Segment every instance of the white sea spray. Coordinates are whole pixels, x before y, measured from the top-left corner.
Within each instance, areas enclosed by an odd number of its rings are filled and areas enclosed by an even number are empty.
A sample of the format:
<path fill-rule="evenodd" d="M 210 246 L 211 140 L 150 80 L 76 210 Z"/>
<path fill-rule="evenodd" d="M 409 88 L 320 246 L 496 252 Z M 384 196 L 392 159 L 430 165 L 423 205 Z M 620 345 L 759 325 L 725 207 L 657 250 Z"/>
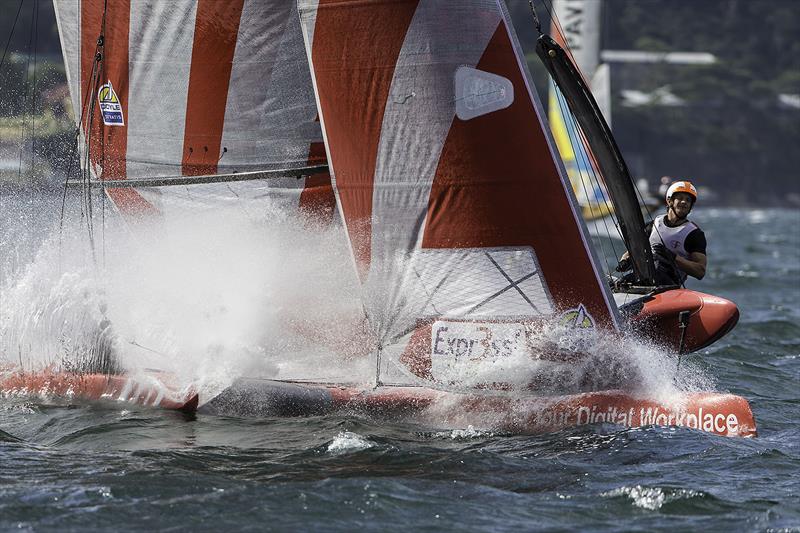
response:
<path fill-rule="evenodd" d="M 90 249 L 85 220 L 69 220 L 61 233 L 56 230 L 44 238 L 33 260 L 4 281 L 0 306 L 0 361 L 32 370 L 73 364 L 96 348 L 98 330 L 105 321 L 111 324 L 113 351 L 121 367 L 134 373 L 149 368 L 167 371 L 185 381 L 192 381 L 210 396 L 239 376 L 315 378 L 321 380 L 352 379 L 370 369 L 368 331 L 364 328 L 357 281 L 343 228 L 337 226 L 319 227 L 269 208 L 255 216 L 232 207 L 217 210 L 172 212 L 170 217 L 126 225 L 110 214 L 94 222 L 95 253 Z"/>
<path fill-rule="evenodd" d="M 623 487 L 603 493 L 602 496 L 609 498 L 622 496 L 629 498 L 634 506 L 645 510 L 654 511 L 661 509 L 664 504 L 674 501 L 684 499 L 689 499 L 704 495 L 694 490 L 686 489 L 674 489 L 636 485 L 631 487 Z"/>
<path fill-rule="evenodd" d="M 327 452 L 334 454 L 340 454 L 353 452 L 371 448 L 375 446 L 374 443 L 365 437 L 356 433 L 348 431 L 344 431 L 337 434 L 335 438 L 330 442 L 327 448 Z"/>

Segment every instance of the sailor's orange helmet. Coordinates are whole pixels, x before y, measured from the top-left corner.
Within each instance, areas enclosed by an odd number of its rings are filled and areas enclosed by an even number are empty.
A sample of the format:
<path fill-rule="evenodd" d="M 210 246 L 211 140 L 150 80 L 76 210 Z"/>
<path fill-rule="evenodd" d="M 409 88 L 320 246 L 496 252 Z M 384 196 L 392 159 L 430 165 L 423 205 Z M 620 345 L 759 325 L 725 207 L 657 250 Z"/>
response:
<path fill-rule="evenodd" d="M 697 191 L 694 185 L 689 181 L 677 181 L 671 184 L 666 193 L 666 200 L 668 204 L 670 199 L 675 193 L 683 192 L 690 195 L 693 199 L 693 203 L 697 201 L 698 195 Z"/>

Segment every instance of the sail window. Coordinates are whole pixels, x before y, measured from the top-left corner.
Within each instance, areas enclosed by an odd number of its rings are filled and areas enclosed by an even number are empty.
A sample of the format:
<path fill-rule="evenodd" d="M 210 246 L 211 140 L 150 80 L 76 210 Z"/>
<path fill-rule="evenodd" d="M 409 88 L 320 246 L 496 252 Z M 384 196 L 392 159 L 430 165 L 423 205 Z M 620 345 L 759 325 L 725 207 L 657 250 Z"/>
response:
<path fill-rule="evenodd" d="M 504 77 L 469 67 L 461 66 L 456 70 L 455 77 L 456 107 L 456 114 L 458 118 L 465 121 L 496 111 L 509 107 L 514 102 L 514 92 L 512 82 Z"/>
<path fill-rule="evenodd" d="M 424 316 L 472 318 L 515 318 L 551 315 L 554 309 L 549 291 L 541 274 L 534 251 L 529 247 L 515 248 L 436 249 L 419 250 L 413 254 L 412 265 L 416 280 L 414 289 L 425 303 Z"/>

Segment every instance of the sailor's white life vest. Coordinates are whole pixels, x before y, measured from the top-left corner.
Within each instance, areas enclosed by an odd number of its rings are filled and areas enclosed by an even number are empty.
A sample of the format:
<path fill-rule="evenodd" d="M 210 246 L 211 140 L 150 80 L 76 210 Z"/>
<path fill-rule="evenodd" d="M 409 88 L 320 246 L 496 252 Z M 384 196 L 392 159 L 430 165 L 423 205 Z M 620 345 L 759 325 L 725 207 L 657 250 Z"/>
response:
<path fill-rule="evenodd" d="M 689 255 L 685 248 L 685 240 L 692 231 L 699 228 L 696 224 L 690 221 L 676 227 L 670 227 L 665 224 L 666 215 L 662 215 L 654 219 L 652 229 L 649 238 L 651 246 L 662 243 L 667 249 L 680 256 L 688 259 Z"/>

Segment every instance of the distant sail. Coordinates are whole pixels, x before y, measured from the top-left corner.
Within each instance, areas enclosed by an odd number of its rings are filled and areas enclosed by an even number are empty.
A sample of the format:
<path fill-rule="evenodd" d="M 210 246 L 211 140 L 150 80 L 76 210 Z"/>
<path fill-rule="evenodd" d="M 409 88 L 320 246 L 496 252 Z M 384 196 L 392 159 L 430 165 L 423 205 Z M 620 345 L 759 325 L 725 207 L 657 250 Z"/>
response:
<path fill-rule="evenodd" d="M 365 289 L 367 313 L 380 338 L 381 352 L 387 361 L 400 361 L 419 376 L 433 375 L 459 358 L 502 357 L 514 350 L 525 350 L 530 324 L 543 319 L 559 319 L 576 327 L 616 328 L 616 308 L 596 263 L 572 190 L 557 155 L 506 9 L 498 1 L 436 1 L 354 2 L 347 0 L 300 0 L 300 13 L 334 179 L 334 187 Z"/>
<path fill-rule="evenodd" d="M 608 193 L 589 146 L 572 117 L 563 96 L 551 80 L 548 103 L 548 116 L 554 137 L 585 219 L 590 220 L 605 217 L 613 210 Z M 554 16 L 551 25 L 551 35 L 568 51 L 590 87 L 596 75 L 607 83 L 607 68 L 600 64 L 600 32 L 602 0 L 553 0 L 552 11 Z M 608 90 L 603 92 L 608 99 Z M 606 104 L 606 113 L 610 106 Z"/>
<path fill-rule="evenodd" d="M 235 0 L 220 2 L 208 0 L 54 0 L 73 105 L 88 146 L 92 170 L 99 180 L 117 180 L 135 178 L 229 174 L 270 169 L 293 169 L 326 163 L 315 102 L 295 6 L 284 0 Z M 309 209 L 332 210 L 334 201 L 327 172 L 310 179 L 246 182 L 217 186 L 201 184 L 179 192 L 166 188 L 108 189 L 109 195 L 125 210 L 165 209 L 172 203 L 195 201 L 200 205 L 218 205 L 219 198 L 257 198 L 270 191 L 282 193 L 289 204 Z M 94 115 L 82 110 L 90 108 L 95 97 Z M 98 52 L 103 60 L 95 63 Z"/>

